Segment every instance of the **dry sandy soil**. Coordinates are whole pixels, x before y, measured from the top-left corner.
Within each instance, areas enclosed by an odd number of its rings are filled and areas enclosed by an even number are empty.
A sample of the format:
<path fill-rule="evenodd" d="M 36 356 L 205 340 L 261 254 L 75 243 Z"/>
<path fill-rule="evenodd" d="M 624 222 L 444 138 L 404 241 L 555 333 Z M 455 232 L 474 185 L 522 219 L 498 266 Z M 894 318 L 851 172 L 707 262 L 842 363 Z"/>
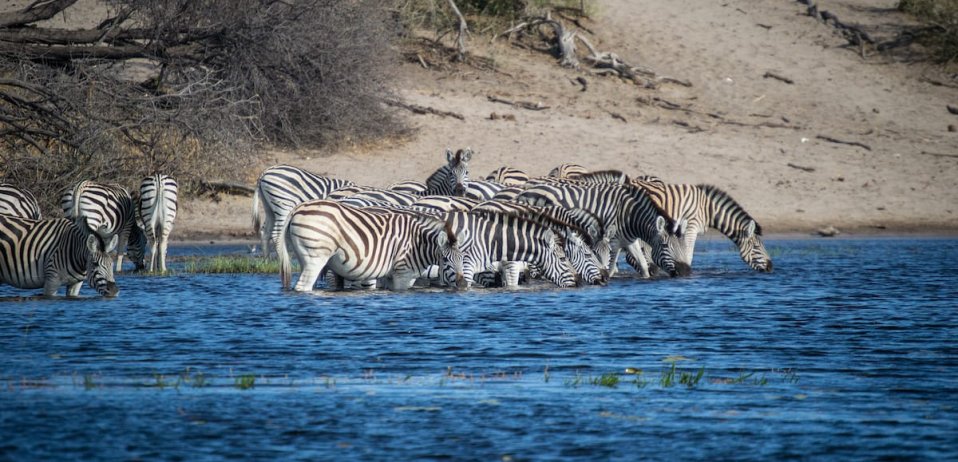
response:
<path fill-rule="evenodd" d="M 475 53 L 494 59 L 497 72 L 466 66 L 425 69 L 416 63 L 404 63 L 396 89 L 407 102 L 462 114 L 466 120 L 401 113 L 416 130 L 406 139 L 334 151 L 268 152 L 267 163 L 290 163 L 324 175 L 346 178 L 361 184 L 384 186 L 403 179 L 423 180 L 444 162 L 443 148 L 471 147 L 477 152 L 470 164 L 471 177 L 480 178 L 503 164 L 542 176 L 557 164 L 572 161 L 594 169 L 618 168 L 632 174 L 653 174 L 674 183 L 711 183 L 726 189 L 770 232 L 808 232 L 830 224 L 846 232 L 952 232 L 958 228 L 958 133 L 947 130 L 958 118 L 946 111 L 946 104 L 958 105 L 958 80 L 940 67 L 913 59 L 914 48 L 885 55 L 852 47 L 833 28 L 804 15 L 804 5 L 790 0 L 691 0 L 677 3 L 652 0 L 601 0 L 594 20 L 583 24 L 595 33 L 588 36 L 600 51 L 614 51 L 625 60 L 692 83 L 691 88 L 666 82 L 651 90 L 617 79 L 559 67 L 548 54 L 474 36 L 470 43 Z M 175 234 L 182 238 L 233 238 L 251 235 L 249 197 L 224 197 L 218 202 L 202 200 L 184 202 Z M 822 0 L 818 5 L 837 14 L 845 22 L 861 24 L 879 38 L 889 38 L 910 19 L 892 11 L 898 0 Z M 549 109 L 534 112 L 486 100 L 488 95 L 545 104 Z M 793 85 L 764 75 L 769 71 L 794 80 Z M 822 137 L 860 143 L 869 148 L 826 141 Z M 573 81 L 577 76 L 588 79 L 587 91 Z M 515 120 L 490 119 L 492 113 L 515 116 Z M 681 109 L 666 109 L 664 100 Z"/>

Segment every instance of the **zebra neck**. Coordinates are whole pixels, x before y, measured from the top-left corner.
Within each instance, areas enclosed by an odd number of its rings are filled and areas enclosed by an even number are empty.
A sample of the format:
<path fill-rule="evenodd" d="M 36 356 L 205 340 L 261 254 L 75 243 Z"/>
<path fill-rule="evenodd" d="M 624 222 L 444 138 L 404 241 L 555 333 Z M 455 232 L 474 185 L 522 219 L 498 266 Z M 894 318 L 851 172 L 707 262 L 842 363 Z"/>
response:
<path fill-rule="evenodd" d="M 742 232 L 747 223 L 753 221 L 750 215 L 734 200 L 726 193 L 713 186 L 706 185 L 698 187 L 702 194 L 701 203 L 703 204 L 700 208 L 704 215 L 704 220 L 708 226 L 717 230 L 740 246 L 743 239 Z"/>

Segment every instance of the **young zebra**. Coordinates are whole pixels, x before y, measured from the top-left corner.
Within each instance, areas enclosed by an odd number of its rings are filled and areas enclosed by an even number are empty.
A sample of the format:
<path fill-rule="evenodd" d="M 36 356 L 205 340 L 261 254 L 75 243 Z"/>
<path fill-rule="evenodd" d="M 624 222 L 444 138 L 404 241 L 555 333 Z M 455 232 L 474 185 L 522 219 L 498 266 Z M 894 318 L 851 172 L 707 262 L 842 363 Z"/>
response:
<path fill-rule="evenodd" d="M 69 220 L 63 219 L 34 220 L 10 216 L 0 215 L 0 282 L 22 289 L 32 289 L 43 288 L 44 297 L 55 296 L 60 286 L 67 285 L 67 295 L 73 297 L 77 296 L 85 279 L 101 296 L 114 297 L 118 292 L 113 275 L 113 255 L 118 239 L 116 234 L 105 241 L 99 233 L 88 233 Z"/>
<path fill-rule="evenodd" d="M 116 234 L 119 238 L 118 250 L 123 247 L 126 254 L 134 264 L 136 272 L 144 269 L 145 245 L 146 240 L 141 229 L 136 224 L 136 215 L 137 203 L 126 189 L 116 184 L 102 184 L 87 180 L 78 183 L 70 190 L 65 191 L 61 197 L 61 207 L 65 216 L 83 229 L 97 233 L 106 240 Z M 122 271 L 123 253 L 118 253 L 116 260 L 116 271 Z"/>
<path fill-rule="evenodd" d="M 467 288 L 471 286 L 477 273 L 498 270 L 494 265 L 503 262 L 523 262 L 532 263 L 542 270 L 545 276 L 559 287 L 576 287 L 576 273 L 562 251 L 562 245 L 550 227 L 517 217 L 505 214 L 482 212 L 452 212 L 447 215 L 447 221 L 460 239 L 459 244 L 463 256 L 461 278 Z M 518 265 L 501 265 L 502 269 L 508 273 L 503 275 L 503 280 L 508 284 L 514 285 L 518 278 Z M 445 265 L 442 272 L 447 281 L 453 277 L 453 267 Z"/>
<path fill-rule="evenodd" d="M 473 151 L 469 148 L 457 150 L 454 154 L 450 149 L 446 149 L 446 153 L 447 165 L 442 166 L 426 179 L 426 184 L 427 188 L 422 195 L 447 195 L 462 196 L 465 189 L 465 183 L 469 181 L 468 174 L 468 162 L 472 159 Z"/>
<path fill-rule="evenodd" d="M 544 184 L 528 189 L 518 196 L 517 200 L 535 205 L 557 205 L 570 208 L 580 208 L 592 212 L 603 224 L 603 233 L 611 240 L 612 254 L 608 267 L 611 275 L 616 274 L 619 252 L 637 240 L 642 240 L 651 246 L 653 259 L 657 265 L 665 270 L 672 276 L 690 274 L 690 266 L 681 241 L 682 223 L 672 221 L 665 212 L 652 201 L 643 189 L 627 185 L 604 184 L 584 185 L 562 184 L 548 185 Z M 647 265 L 640 276 L 649 277 Z M 644 261 L 641 253 L 636 259 Z"/>
<path fill-rule="evenodd" d="M 573 178 L 582 174 L 589 173 L 589 170 L 580 165 L 568 163 L 564 163 L 554 168 L 549 172 L 548 176 L 562 179 Z"/>
<path fill-rule="evenodd" d="M 252 203 L 252 220 L 254 231 L 260 235 L 263 257 L 269 257 L 269 242 L 275 242 L 290 212 L 298 205 L 306 201 L 326 198 L 331 192 L 344 187 L 355 185 L 350 181 L 320 176 L 296 167 L 287 165 L 278 165 L 267 168 L 259 177 Z M 264 218 L 261 222 L 259 211 L 260 201 L 264 210 Z"/>
<path fill-rule="evenodd" d="M 151 249 L 149 269 L 152 273 L 156 268 L 156 261 L 158 256 L 160 271 L 167 272 L 165 260 L 167 250 L 168 238 L 172 230 L 177 211 L 177 201 L 178 185 L 174 178 L 163 174 L 155 174 L 141 181 L 137 218 L 137 224 L 144 233 Z"/>
<path fill-rule="evenodd" d="M 40 208 L 37 201 L 33 195 L 28 191 L 6 183 L 0 183 L 0 214 L 38 220 L 41 218 Z"/>
<path fill-rule="evenodd" d="M 653 201 L 662 208 L 673 218 L 687 221 L 688 227 L 684 237 L 684 244 L 691 265 L 696 238 L 708 228 L 715 228 L 734 242 L 739 249 L 741 258 L 755 271 L 772 272 L 773 264 L 762 240 L 762 230 L 759 224 L 745 211 L 743 207 L 724 191 L 711 185 L 667 184 L 657 181 L 641 181 L 633 180 L 633 183 L 645 189 Z"/>
<path fill-rule="evenodd" d="M 521 186 L 528 182 L 530 178 L 525 172 L 514 168 L 504 166 L 492 171 L 485 179 L 488 181 L 492 181 L 507 186 Z"/>
<path fill-rule="evenodd" d="M 300 291 L 312 290 L 316 280 L 327 267 L 344 279 L 362 281 L 389 277 L 389 288 L 396 290 L 409 289 L 418 277 L 428 272 L 429 266 L 439 264 L 450 269 L 452 280 L 460 281 L 462 277 L 462 255 L 457 245 L 457 235 L 440 220 L 407 212 L 388 213 L 380 211 L 375 213 L 327 200 L 317 200 L 301 204 L 292 211 L 277 241 L 282 287 L 288 290 L 291 280 L 290 248 L 295 254 L 303 270 L 293 290 Z"/>

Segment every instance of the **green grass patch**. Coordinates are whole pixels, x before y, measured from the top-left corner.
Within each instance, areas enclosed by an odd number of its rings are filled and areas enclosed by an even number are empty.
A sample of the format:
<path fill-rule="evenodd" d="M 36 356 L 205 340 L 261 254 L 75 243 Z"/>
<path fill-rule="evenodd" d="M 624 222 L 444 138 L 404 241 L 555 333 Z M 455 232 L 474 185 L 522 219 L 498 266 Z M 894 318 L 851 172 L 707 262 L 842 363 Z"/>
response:
<path fill-rule="evenodd" d="M 186 261 L 182 272 L 187 273 L 222 274 L 230 273 L 251 274 L 264 274 L 279 273 L 280 267 L 278 260 L 249 256 L 215 256 L 213 257 L 193 257 Z M 298 272 L 297 265 L 293 264 L 294 270 Z"/>
<path fill-rule="evenodd" d="M 250 374 L 246 374 L 235 378 L 234 382 L 234 386 L 241 390 L 246 390 L 254 388 L 256 379 L 254 375 Z"/>

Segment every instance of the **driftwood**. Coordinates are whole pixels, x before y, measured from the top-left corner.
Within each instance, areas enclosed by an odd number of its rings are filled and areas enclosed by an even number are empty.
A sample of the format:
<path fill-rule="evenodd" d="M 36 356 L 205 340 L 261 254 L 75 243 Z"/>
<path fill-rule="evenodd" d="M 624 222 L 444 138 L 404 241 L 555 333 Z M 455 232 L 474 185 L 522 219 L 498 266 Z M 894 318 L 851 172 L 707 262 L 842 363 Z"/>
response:
<path fill-rule="evenodd" d="M 815 138 L 834 143 L 849 145 L 861 147 L 869 151 L 873 149 L 869 146 L 859 142 L 849 141 L 840 140 L 829 136 L 823 135 L 817 135 Z"/>
<path fill-rule="evenodd" d="M 542 104 L 541 102 L 531 103 L 533 102 L 517 101 L 513 101 L 500 98 L 492 95 L 487 95 L 487 101 L 505 104 L 515 107 L 529 110 L 538 111 L 548 109 L 551 107 Z"/>
<path fill-rule="evenodd" d="M 957 107 L 950 105 L 946 105 L 946 109 L 947 109 L 949 113 L 953 114 L 958 115 L 958 107 Z"/>
<path fill-rule="evenodd" d="M 455 112 L 439 110 L 429 107 L 406 103 L 389 99 L 384 100 L 385 104 L 393 107 L 397 107 L 408 110 L 414 113 L 422 115 L 431 114 L 443 117 L 452 117 L 461 120 L 465 120 L 464 116 Z"/>
<path fill-rule="evenodd" d="M 816 169 L 812 167 L 801 166 L 796 164 L 791 163 L 787 163 L 787 166 L 793 168 L 808 172 L 814 172 Z"/>

